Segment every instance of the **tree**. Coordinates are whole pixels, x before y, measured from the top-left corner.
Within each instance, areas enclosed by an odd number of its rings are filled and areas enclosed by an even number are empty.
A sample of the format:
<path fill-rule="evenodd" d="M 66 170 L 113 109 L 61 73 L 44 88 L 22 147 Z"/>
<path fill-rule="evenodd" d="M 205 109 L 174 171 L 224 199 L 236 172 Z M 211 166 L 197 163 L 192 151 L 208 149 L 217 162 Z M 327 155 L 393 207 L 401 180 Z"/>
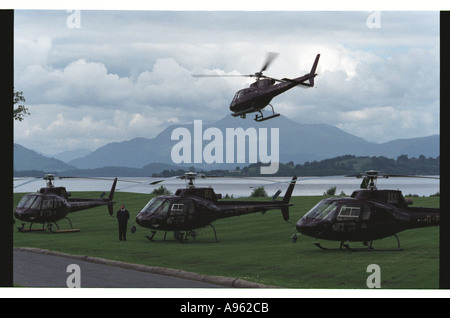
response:
<path fill-rule="evenodd" d="M 153 190 L 152 194 L 157 195 L 170 195 L 172 194 L 167 188 L 162 185 L 158 188 Z"/>
<path fill-rule="evenodd" d="M 336 186 L 330 188 L 322 195 L 327 196 L 334 196 L 336 192 Z"/>
<path fill-rule="evenodd" d="M 251 194 L 251 197 L 266 197 L 268 196 L 266 191 L 265 190 L 263 186 L 259 186 L 261 187 L 254 188 L 254 189 Z"/>
<path fill-rule="evenodd" d="M 16 109 L 14 107 L 14 119 L 17 120 L 21 121 L 23 120 L 25 116 L 29 115 L 28 108 L 21 104 L 19 104 Z M 17 91 L 19 92 L 14 92 L 14 96 L 13 100 L 14 106 L 16 108 L 16 104 L 25 102 L 25 98 L 23 96 L 23 92 L 21 91 Z"/>

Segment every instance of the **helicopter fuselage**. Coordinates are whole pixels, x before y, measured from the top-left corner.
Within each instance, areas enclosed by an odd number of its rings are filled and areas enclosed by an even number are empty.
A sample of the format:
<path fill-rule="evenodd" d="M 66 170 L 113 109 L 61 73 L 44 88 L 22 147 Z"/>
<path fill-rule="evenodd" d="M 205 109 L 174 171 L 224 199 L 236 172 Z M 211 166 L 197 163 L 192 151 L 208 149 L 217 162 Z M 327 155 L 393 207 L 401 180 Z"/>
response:
<path fill-rule="evenodd" d="M 66 217 L 70 213 L 110 204 L 111 202 L 105 199 L 67 199 L 58 195 L 50 193 L 45 194 L 35 193 L 36 194 L 31 193 L 24 196 L 19 203 L 14 212 L 14 217 L 24 222 L 41 223 L 47 223 L 56 222 Z"/>
<path fill-rule="evenodd" d="M 70 213 L 71 207 L 67 199 L 58 195 L 50 193 L 46 194 L 38 193 L 32 193 L 24 195 L 20 201 L 14 212 L 15 218 L 25 222 L 40 223 L 51 222 L 55 222 L 65 217 Z"/>
<path fill-rule="evenodd" d="M 15 218 L 25 222 L 46 224 L 44 223 L 55 223 L 60 220 L 67 217 L 68 214 L 74 212 L 101 206 L 107 205 L 110 215 L 113 213 L 112 208 L 114 202 L 112 200 L 118 178 L 115 178 L 108 198 L 89 199 L 85 198 L 69 198 L 70 194 L 66 191 L 65 187 L 52 187 L 41 188 L 39 192 L 26 194 L 22 197 L 14 211 Z"/>
<path fill-rule="evenodd" d="M 359 241 L 366 242 L 391 236 L 404 230 L 435 225 L 439 225 L 439 208 L 431 208 L 408 207 L 406 201 L 400 191 L 388 190 L 357 190 L 348 198 L 328 198 L 321 201 L 300 219 L 296 225 L 297 230 L 302 234 L 320 239 L 339 241 Z"/>
<path fill-rule="evenodd" d="M 199 188 L 191 187 L 184 189 L 178 189 L 175 195 L 165 195 L 152 198 L 136 217 L 137 225 L 154 230 L 171 231 L 188 231 L 205 227 L 209 225 L 216 220 L 230 217 L 276 209 L 281 210 L 284 219 L 288 221 L 289 217 L 288 207 L 293 206 L 289 202 L 297 178 L 295 176 L 289 186 L 283 199 L 279 201 L 274 198 L 270 201 L 220 201 L 221 196 L 216 194 L 212 188 Z"/>
<path fill-rule="evenodd" d="M 280 205 L 281 201 L 263 203 L 259 203 L 252 201 L 225 201 L 219 202 L 188 195 L 184 196 L 171 195 L 169 196 L 159 196 L 152 199 L 140 212 L 136 217 L 136 221 L 138 225 L 155 230 L 170 231 L 186 231 L 205 227 L 215 221 L 219 219 L 259 212 L 264 212 L 273 209 L 279 209 L 283 206 L 292 206 L 290 205 Z M 206 191 L 214 191 L 207 187 Z"/>
<path fill-rule="evenodd" d="M 250 87 L 237 91 L 229 107 L 235 117 L 244 115 L 244 114 L 262 110 L 264 108 L 270 103 L 273 98 L 298 85 L 311 86 L 302 82 L 312 77 L 312 75 L 307 74 L 307 75 L 291 80 L 287 80 L 275 85 L 275 79 L 261 79 L 251 84 Z"/>

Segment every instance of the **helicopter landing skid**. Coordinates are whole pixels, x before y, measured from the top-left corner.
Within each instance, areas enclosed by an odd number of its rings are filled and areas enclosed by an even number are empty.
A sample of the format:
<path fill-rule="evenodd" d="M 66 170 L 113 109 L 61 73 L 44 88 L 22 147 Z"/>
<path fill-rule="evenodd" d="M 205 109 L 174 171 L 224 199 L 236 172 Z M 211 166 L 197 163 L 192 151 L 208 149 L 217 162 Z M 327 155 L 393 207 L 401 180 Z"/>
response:
<path fill-rule="evenodd" d="M 57 229 L 58 230 L 54 230 L 53 228 L 53 224 L 52 223 L 48 223 L 48 230 L 52 233 L 63 233 L 78 232 L 81 230 L 79 229 L 73 229 L 73 227 L 70 219 L 66 217 L 65 217 L 69 222 L 71 228 L 69 229 L 64 230 L 60 230 L 58 225 L 55 221 L 54 224 L 56 225 Z"/>
<path fill-rule="evenodd" d="M 190 230 L 186 232 L 187 233 L 176 231 L 174 232 L 174 236 L 175 240 L 182 243 L 186 243 L 188 241 L 188 237 L 192 237 L 194 240 L 194 242 L 196 242 L 196 238 L 198 235 L 198 233 L 192 230 Z M 148 240 L 152 241 L 156 241 L 153 239 L 156 234 L 157 231 L 151 231 L 152 235 L 145 236 Z M 220 242 L 217 237 L 216 231 L 213 225 L 209 223 L 209 227 L 210 226 L 213 228 L 215 237 L 215 242 Z M 163 242 L 164 241 L 166 241 L 167 230 L 166 232 L 165 230 Z"/>
<path fill-rule="evenodd" d="M 314 243 L 314 245 L 325 251 L 343 251 L 348 250 L 353 252 L 362 251 L 371 251 L 375 250 L 371 247 L 363 249 L 358 249 L 352 248 L 348 245 L 350 244 L 344 244 L 344 242 L 341 242 L 339 248 L 327 248 L 322 246 L 321 243 L 317 242 Z"/>
<path fill-rule="evenodd" d="M 17 228 L 19 232 L 28 232 L 45 231 L 46 229 L 44 227 L 36 229 L 32 229 L 31 226 L 32 228 L 33 223 L 31 223 L 28 229 L 25 229 L 25 223 L 22 223 L 22 226 Z"/>
<path fill-rule="evenodd" d="M 48 226 L 48 230 L 52 233 L 65 233 L 76 232 L 80 232 L 80 229 L 69 229 L 61 230 L 57 227 L 59 229 L 55 230 L 53 228 L 53 224 L 49 224 Z"/>
<path fill-rule="evenodd" d="M 367 241 L 363 241 L 363 245 L 367 246 L 367 248 L 354 248 L 350 247 L 348 243 L 346 245 L 343 241 L 340 243 L 340 247 L 335 249 L 331 249 L 324 247 L 318 242 L 312 243 L 316 246 L 323 250 L 339 250 L 341 251 L 346 249 L 347 250 L 354 252 L 362 252 L 383 251 L 402 251 L 404 250 L 400 247 L 400 243 L 398 238 L 396 234 L 392 235 L 395 237 L 397 241 L 398 247 L 397 249 L 376 249 L 372 247 L 372 240 L 369 245 Z M 344 247 L 345 249 L 342 248 Z"/>
<path fill-rule="evenodd" d="M 280 114 L 274 112 L 274 109 L 272 105 L 270 103 L 269 106 L 271 106 L 272 110 L 272 115 L 268 116 L 269 117 L 264 117 L 263 112 L 259 110 L 260 115 L 256 114 L 254 120 L 258 122 L 260 122 L 273 118 L 280 116 Z"/>

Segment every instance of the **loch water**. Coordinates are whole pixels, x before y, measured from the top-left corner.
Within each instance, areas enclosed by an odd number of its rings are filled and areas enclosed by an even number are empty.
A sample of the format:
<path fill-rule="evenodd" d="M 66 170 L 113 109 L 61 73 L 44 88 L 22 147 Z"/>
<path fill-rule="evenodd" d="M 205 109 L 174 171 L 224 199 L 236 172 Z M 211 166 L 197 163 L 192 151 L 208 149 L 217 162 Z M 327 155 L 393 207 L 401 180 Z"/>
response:
<path fill-rule="evenodd" d="M 199 179 L 194 182 L 197 187 L 212 187 L 216 193 L 236 197 L 249 197 L 255 187 L 263 186 L 269 196 L 274 195 L 276 191 L 281 190 L 281 197 L 286 190 L 292 177 L 253 177 L 249 178 L 229 177 L 214 178 Z M 323 195 L 329 188 L 336 187 L 336 195 L 343 193 L 348 196 L 355 190 L 359 188 L 362 179 L 352 178 L 341 176 L 328 176 L 324 177 L 299 177 L 294 190 L 293 196 L 304 196 Z M 377 189 L 388 189 L 401 190 L 404 195 L 430 196 L 440 192 L 440 179 L 400 177 L 392 177 L 385 179 L 381 178 L 377 180 Z M 162 185 L 173 193 L 178 189 L 186 186 L 185 181 L 177 178 L 120 177 L 115 190 L 122 192 L 149 193 Z M 113 182 L 113 178 L 86 179 L 82 178 L 55 179 L 54 186 L 65 186 L 68 191 L 109 191 Z M 35 192 L 46 185 L 45 180 L 37 178 L 15 178 L 13 190 L 14 193 Z M 164 180 L 156 185 L 149 185 L 149 183 L 159 180 Z"/>

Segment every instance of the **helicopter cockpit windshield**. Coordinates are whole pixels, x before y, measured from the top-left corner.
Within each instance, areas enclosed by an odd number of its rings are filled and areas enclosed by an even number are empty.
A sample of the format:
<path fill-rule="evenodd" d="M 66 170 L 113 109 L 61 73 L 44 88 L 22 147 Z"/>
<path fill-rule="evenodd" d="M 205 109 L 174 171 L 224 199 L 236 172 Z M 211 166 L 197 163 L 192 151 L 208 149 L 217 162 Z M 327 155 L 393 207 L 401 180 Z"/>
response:
<path fill-rule="evenodd" d="M 304 216 L 305 218 L 322 220 L 320 219 L 326 219 L 330 220 L 332 217 L 334 213 L 331 213 L 335 211 L 336 211 L 337 205 L 337 203 L 333 201 L 329 201 L 325 200 L 320 202 L 315 206 Z"/>
<path fill-rule="evenodd" d="M 246 90 L 241 90 L 237 92 L 236 93 L 232 101 L 232 104 L 241 99 L 242 99 L 243 95 L 244 97 L 245 91 Z"/>
<path fill-rule="evenodd" d="M 168 212 L 171 201 L 166 198 L 161 198 L 155 197 L 148 202 L 146 206 L 142 209 L 140 213 L 152 215 L 153 214 L 159 214 L 166 213 Z"/>
<path fill-rule="evenodd" d="M 25 195 L 20 201 L 17 206 L 17 208 L 22 208 L 27 209 L 31 208 L 35 209 L 39 209 L 42 201 L 42 197 L 37 195 Z"/>

